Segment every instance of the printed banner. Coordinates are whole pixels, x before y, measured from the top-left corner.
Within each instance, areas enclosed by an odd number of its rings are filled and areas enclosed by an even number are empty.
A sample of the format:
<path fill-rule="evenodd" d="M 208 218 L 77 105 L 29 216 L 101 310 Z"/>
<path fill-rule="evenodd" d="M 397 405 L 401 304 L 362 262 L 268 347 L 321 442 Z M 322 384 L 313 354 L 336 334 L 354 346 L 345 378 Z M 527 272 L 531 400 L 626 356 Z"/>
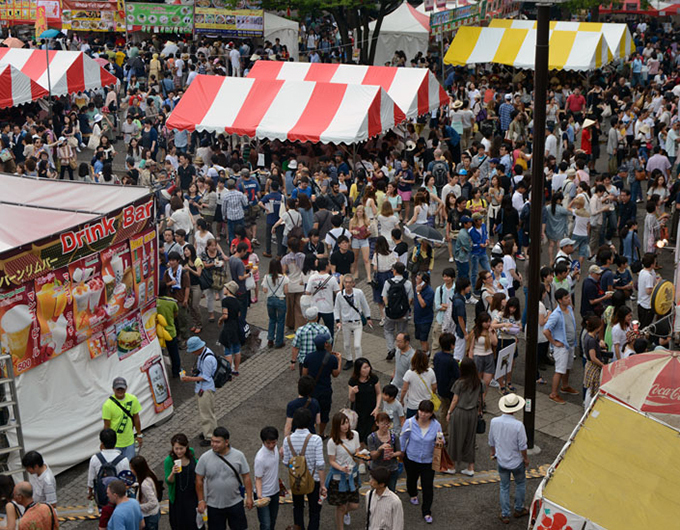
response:
<path fill-rule="evenodd" d="M 188 5 L 147 4 L 143 3 L 128 3 L 126 7 L 126 23 L 128 31 L 170 32 L 171 33 L 192 33 L 193 29 L 193 7 Z"/>
<path fill-rule="evenodd" d="M 40 348 L 46 350 L 50 358 L 55 357 L 77 345 L 70 274 L 69 268 L 63 268 L 49 273 L 35 279 L 34 286 L 37 306 L 36 310 L 40 333 Z"/>
<path fill-rule="evenodd" d="M 45 16 L 48 21 L 49 26 L 61 28 L 61 6 L 59 0 L 0 0 L 0 19 L 3 25 L 34 24 L 37 20 L 38 16 L 38 7 L 44 8 Z"/>
<path fill-rule="evenodd" d="M 158 282 L 156 261 L 157 251 L 157 233 L 154 228 L 137 237 L 130 239 L 130 248 L 132 256 L 132 265 L 134 276 L 135 292 L 139 307 L 145 306 L 147 302 L 155 299 Z"/>
<path fill-rule="evenodd" d="M 135 311 L 134 313 L 124 318 L 117 322 L 115 327 L 116 333 L 116 344 L 119 360 L 125 359 L 133 354 L 141 348 L 149 344 L 148 338 L 143 331 L 143 325 L 141 319 L 140 311 Z"/>
<path fill-rule="evenodd" d="M 68 267 L 72 282 L 71 287 L 73 302 L 75 327 L 78 343 L 82 342 L 90 337 L 97 329 L 101 330 L 104 322 L 110 318 L 107 314 L 104 283 L 102 279 L 102 265 L 99 254 L 94 254 L 75 262 Z"/>
<path fill-rule="evenodd" d="M 46 348 L 40 349 L 38 340 L 40 332 L 35 312 L 36 308 L 35 293 L 33 289 L 33 282 L 28 282 L 24 285 L 13 289 L 0 292 L 0 314 L 1 342 L 2 354 L 11 354 L 15 375 L 22 373 L 48 360 L 49 354 Z"/>
<path fill-rule="evenodd" d="M 173 403 L 164 369 L 162 364 L 163 362 L 161 355 L 150 358 L 142 367 L 141 371 L 146 373 L 151 391 L 154 401 L 154 408 L 156 413 L 159 413 L 171 406 Z"/>
<path fill-rule="evenodd" d="M 109 215 L 74 229 L 20 248 L 10 253 L 8 258 L 0 259 L 0 288 L 20 285 L 41 275 L 68 265 L 81 258 L 123 242 L 152 226 L 153 214 L 153 200 L 145 199 L 133 205 L 128 206 Z"/>
<path fill-rule="evenodd" d="M 476 24 L 486 16 L 486 7 L 487 1 L 484 0 L 476 4 L 463 6 L 430 14 L 430 22 L 431 34 L 437 35 L 447 31 L 452 31 L 462 26 Z"/>
<path fill-rule="evenodd" d="M 129 245 L 124 243 L 101 252 L 103 283 L 106 287 L 107 305 L 107 312 L 110 319 L 114 320 L 131 310 L 136 304 L 136 296 Z"/>
<path fill-rule="evenodd" d="M 46 11 L 44 6 L 38 6 L 36 12 L 35 31 L 35 35 L 37 41 L 40 37 L 48 28 L 47 20 Z"/>
<path fill-rule="evenodd" d="M 124 12 L 120 12 L 117 0 L 95 1 L 63 0 L 63 10 L 62 15 L 63 29 L 75 31 L 96 31 L 105 32 L 114 31 L 125 32 L 124 19 Z"/>
<path fill-rule="evenodd" d="M 264 11 L 261 7 L 260 2 L 249 2 L 245 0 L 240 1 L 233 5 L 224 0 L 196 0 L 195 6 L 194 25 L 196 33 L 205 33 L 218 36 L 238 38 L 247 37 L 262 37 L 264 33 Z"/>

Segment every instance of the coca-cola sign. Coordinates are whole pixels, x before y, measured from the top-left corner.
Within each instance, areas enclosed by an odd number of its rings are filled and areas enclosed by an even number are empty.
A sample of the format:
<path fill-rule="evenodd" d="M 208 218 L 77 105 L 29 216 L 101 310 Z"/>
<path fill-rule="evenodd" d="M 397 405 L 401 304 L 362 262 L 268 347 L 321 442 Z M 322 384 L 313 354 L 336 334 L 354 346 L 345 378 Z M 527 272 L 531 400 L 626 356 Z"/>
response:
<path fill-rule="evenodd" d="M 645 412 L 669 414 L 680 414 L 680 363 L 676 357 L 671 357 L 665 365 L 660 371 L 650 387 L 641 409 Z"/>

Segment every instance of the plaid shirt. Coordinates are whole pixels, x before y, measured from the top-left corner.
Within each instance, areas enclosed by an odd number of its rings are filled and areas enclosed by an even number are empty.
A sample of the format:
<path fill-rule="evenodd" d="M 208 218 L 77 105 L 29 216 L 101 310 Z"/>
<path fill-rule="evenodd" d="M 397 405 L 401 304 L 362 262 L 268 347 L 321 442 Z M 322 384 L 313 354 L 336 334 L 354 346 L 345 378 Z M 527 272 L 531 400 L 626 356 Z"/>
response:
<path fill-rule="evenodd" d="M 328 328 L 325 326 L 315 322 L 309 322 L 297 330 L 291 346 L 299 348 L 298 361 L 300 364 L 305 360 L 306 356 L 316 350 L 316 347 L 313 341 L 316 336 L 329 332 Z"/>
<path fill-rule="evenodd" d="M 228 190 L 224 195 L 224 199 L 222 207 L 223 218 L 230 221 L 244 220 L 244 208 L 248 206 L 248 201 L 245 195 L 241 192 L 237 190 Z"/>

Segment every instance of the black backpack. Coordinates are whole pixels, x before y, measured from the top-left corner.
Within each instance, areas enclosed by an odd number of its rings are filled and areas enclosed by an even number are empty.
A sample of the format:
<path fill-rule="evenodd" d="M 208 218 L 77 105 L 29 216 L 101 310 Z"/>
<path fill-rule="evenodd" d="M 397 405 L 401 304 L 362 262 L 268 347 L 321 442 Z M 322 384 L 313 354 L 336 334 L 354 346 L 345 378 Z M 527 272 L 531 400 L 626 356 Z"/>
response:
<path fill-rule="evenodd" d="M 435 185 L 438 189 L 444 187 L 448 182 L 448 171 L 447 164 L 440 160 L 433 162 L 431 174 L 435 177 Z"/>
<path fill-rule="evenodd" d="M 125 457 L 124 455 L 120 454 L 111 461 L 107 461 L 101 452 L 96 454 L 101 464 L 94 481 L 94 490 L 95 500 L 98 506 L 104 506 L 108 504 L 107 488 L 110 483 L 118 478 L 116 467 Z"/>
<path fill-rule="evenodd" d="M 396 281 L 393 279 L 388 279 L 387 281 L 389 285 L 387 296 L 387 305 L 385 309 L 385 314 L 388 318 L 395 319 L 400 319 L 407 315 L 410 308 L 410 306 L 405 286 L 406 280 Z"/>
<path fill-rule="evenodd" d="M 232 370 L 231 365 L 225 356 L 220 355 L 220 356 L 215 355 L 212 351 L 208 350 L 207 354 L 212 356 L 216 358 L 217 363 L 217 367 L 215 372 L 213 376 L 213 381 L 216 388 L 222 388 L 226 383 L 232 379 Z"/>
<path fill-rule="evenodd" d="M 484 293 L 487 289 L 483 289 L 478 300 L 475 305 L 475 316 L 476 316 L 483 312 L 487 311 L 487 308 L 486 303 L 484 299 Z"/>

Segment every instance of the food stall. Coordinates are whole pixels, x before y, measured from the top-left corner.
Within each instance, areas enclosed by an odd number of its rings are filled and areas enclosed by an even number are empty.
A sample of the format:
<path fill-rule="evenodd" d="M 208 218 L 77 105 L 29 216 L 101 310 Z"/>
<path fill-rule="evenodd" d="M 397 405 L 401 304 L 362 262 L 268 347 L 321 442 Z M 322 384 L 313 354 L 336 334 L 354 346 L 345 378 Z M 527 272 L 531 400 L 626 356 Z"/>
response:
<path fill-rule="evenodd" d="M 127 379 L 130 392 L 138 397 L 142 406 L 141 421 L 143 429 L 172 414 L 172 401 L 159 343 L 155 335 L 158 254 L 153 197 L 143 188 L 73 182 L 0 175 L 0 185 L 4 191 L 0 207 L 0 299 L 0 341 L 2 353 L 12 356 L 25 450 L 39 450 L 56 474 L 88 458 L 99 448 L 98 434 L 102 427 L 101 406 L 111 393 L 113 377 L 121 376 Z M 11 431 L 6 431 L 10 444 L 15 445 Z"/>

